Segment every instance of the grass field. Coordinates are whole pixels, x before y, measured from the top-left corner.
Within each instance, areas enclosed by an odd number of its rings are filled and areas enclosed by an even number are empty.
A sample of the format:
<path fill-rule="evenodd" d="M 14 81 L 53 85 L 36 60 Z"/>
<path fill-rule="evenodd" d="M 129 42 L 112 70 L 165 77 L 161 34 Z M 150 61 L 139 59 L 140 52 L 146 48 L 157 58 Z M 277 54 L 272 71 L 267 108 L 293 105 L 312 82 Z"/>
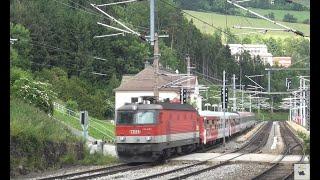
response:
<path fill-rule="evenodd" d="M 222 28 L 228 27 L 230 28 L 233 33 L 240 36 L 245 33 L 252 32 L 255 30 L 239 29 L 231 28 L 235 25 L 246 26 L 266 28 L 272 28 L 283 29 L 279 26 L 262 19 L 242 17 L 243 16 L 227 16 L 227 21 L 225 15 L 214 13 L 210 13 L 193 11 L 185 10 L 187 12 L 211 24 L 216 27 Z M 197 20 L 187 15 L 185 15 L 188 20 L 193 19 L 193 23 L 199 28 L 201 32 L 208 34 L 213 34 L 216 29 Z M 280 22 L 282 24 L 300 31 L 304 33 L 305 35 L 310 36 L 310 25 L 298 23 L 294 23 Z M 274 31 L 270 31 L 265 34 L 266 37 L 270 36 L 283 38 L 288 37 L 293 37 L 298 36 L 291 32 Z M 262 35 L 262 33 L 258 33 Z"/>
<path fill-rule="evenodd" d="M 112 140 L 113 140 L 114 136 L 114 125 L 105 121 L 100 120 L 90 117 L 89 118 L 89 135 L 95 138 L 95 139 Z M 76 118 L 72 116 L 70 116 L 56 110 L 54 110 L 54 117 L 58 119 L 81 131 L 82 131 L 82 128 L 79 122 L 79 119 Z"/>
<path fill-rule="evenodd" d="M 271 12 L 273 12 L 275 17 L 275 20 L 278 21 L 282 21 L 284 15 L 288 13 L 292 15 L 296 18 L 299 23 L 302 22 L 307 19 L 310 19 L 310 11 L 299 11 L 281 10 L 264 9 L 252 8 L 248 8 L 251 10 L 260 14 L 264 16 Z"/>

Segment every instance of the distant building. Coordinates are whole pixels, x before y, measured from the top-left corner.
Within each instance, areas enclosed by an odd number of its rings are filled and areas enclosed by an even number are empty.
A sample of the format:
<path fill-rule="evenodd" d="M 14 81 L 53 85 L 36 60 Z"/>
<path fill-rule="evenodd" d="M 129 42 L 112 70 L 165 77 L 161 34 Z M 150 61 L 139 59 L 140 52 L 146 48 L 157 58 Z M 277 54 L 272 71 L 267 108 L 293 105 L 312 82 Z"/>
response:
<path fill-rule="evenodd" d="M 273 57 L 273 64 L 278 64 L 280 66 L 286 67 L 286 68 L 290 66 L 291 64 L 291 57 Z"/>
<path fill-rule="evenodd" d="M 126 103 L 136 103 L 141 102 L 141 96 L 153 96 L 154 80 L 154 68 L 150 65 L 146 65 L 144 69 L 135 75 L 124 75 L 122 78 L 122 82 L 118 88 L 114 89 L 115 93 L 115 111 L 120 107 Z M 190 101 L 196 103 L 198 110 L 202 111 L 202 100 L 199 91 L 197 76 L 190 75 L 189 79 L 186 75 L 182 75 L 170 72 L 163 70 L 159 70 L 158 86 L 159 87 L 159 99 L 160 101 L 168 99 L 171 101 L 179 101 L 180 97 L 180 86 L 190 86 Z"/>
<path fill-rule="evenodd" d="M 248 51 L 252 58 L 256 57 L 259 55 L 260 58 L 264 64 L 270 64 L 272 67 L 273 63 L 273 56 L 272 54 L 268 52 L 267 46 L 263 44 L 228 44 L 228 47 L 229 45 L 231 51 L 231 55 L 234 55 L 237 61 L 241 60 L 240 59 L 239 55 L 243 53 L 244 51 Z"/>

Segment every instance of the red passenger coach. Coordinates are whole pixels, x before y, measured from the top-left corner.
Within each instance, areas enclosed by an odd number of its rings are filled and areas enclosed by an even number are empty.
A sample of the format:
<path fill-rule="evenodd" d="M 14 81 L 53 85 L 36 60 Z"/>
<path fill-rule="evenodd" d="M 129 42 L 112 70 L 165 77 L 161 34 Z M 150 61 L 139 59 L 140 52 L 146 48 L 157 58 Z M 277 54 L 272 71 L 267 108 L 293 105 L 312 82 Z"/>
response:
<path fill-rule="evenodd" d="M 153 162 L 169 156 L 173 153 L 177 153 L 190 152 L 196 149 L 196 148 L 199 143 L 199 129 L 197 112 L 191 105 L 183 104 L 157 103 L 159 104 L 127 104 L 117 109 L 116 128 L 116 134 L 117 152 L 121 161 L 128 162 Z"/>

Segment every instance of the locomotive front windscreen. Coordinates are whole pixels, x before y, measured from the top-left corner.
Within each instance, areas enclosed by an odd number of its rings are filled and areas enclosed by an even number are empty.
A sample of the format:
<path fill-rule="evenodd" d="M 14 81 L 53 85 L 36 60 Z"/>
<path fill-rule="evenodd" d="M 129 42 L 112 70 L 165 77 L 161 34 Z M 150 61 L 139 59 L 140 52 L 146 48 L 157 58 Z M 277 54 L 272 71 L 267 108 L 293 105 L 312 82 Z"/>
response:
<path fill-rule="evenodd" d="M 152 110 L 140 110 L 136 111 L 119 111 L 117 115 L 117 124 L 155 124 L 156 122 L 156 111 Z"/>

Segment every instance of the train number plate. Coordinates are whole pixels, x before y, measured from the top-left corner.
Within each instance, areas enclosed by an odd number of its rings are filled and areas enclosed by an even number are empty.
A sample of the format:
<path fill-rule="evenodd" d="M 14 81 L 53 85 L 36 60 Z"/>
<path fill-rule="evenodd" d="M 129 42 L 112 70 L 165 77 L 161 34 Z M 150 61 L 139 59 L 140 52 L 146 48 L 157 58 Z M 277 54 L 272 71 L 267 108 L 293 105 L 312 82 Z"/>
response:
<path fill-rule="evenodd" d="M 129 130 L 129 133 L 132 134 L 140 134 L 141 132 L 141 130 Z"/>

